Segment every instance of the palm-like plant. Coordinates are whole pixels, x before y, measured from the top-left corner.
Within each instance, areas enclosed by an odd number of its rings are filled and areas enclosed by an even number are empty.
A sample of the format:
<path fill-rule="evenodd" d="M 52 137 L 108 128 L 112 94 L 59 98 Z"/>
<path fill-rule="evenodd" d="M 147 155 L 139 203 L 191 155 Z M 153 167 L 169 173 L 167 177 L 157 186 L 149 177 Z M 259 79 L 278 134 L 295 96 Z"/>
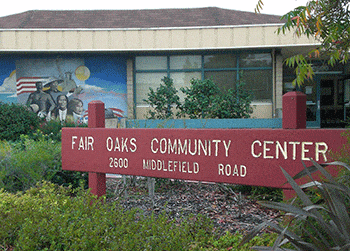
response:
<path fill-rule="evenodd" d="M 313 251 L 320 250 L 324 251 L 337 250 L 350 250 L 350 219 L 349 214 L 350 188 L 347 186 L 338 182 L 324 167 L 332 165 L 342 166 L 350 171 L 350 166 L 342 162 L 337 161 L 320 165 L 313 161 L 313 166 L 307 168 L 304 164 L 305 169 L 300 173 L 292 178 L 282 167 L 281 169 L 290 185 L 291 185 L 301 203 L 295 204 L 295 198 L 291 203 L 279 202 L 261 202 L 262 205 L 285 212 L 283 216 L 285 220 L 280 224 L 276 224 L 270 221 L 262 223 L 244 237 L 241 244 L 242 245 L 247 242 L 265 228 L 267 228 L 279 234 L 279 236 L 272 247 L 253 247 L 257 250 L 308 250 Z M 317 193 L 321 196 L 323 202 L 321 204 L 312 202 L 312 195 L 307 194 L 303 189 L 314 187 Z M 298 186 L 295 179 L 308 175 L 312 181 Z M 324 178 L 323 182 L 315 181 L 310 174 L 316 171 L 320 171 Z M 282 247 L 288 243 L 293 249 L 287 249 Z M 298 233 L 301 228 L 303 234 Z"/>

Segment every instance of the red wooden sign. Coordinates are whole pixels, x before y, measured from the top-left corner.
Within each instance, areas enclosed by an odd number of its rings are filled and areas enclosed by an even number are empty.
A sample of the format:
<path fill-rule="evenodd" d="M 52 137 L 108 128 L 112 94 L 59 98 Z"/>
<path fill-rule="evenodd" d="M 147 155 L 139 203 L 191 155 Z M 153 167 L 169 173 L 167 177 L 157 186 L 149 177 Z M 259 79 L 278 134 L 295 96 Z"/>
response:
<path fill-rule="evenodd" d="M 167 178 L 264 186 L 279 187 L 286 181 L 279 167 L 281 166 L 293 175 L 303 170 L 302 161 L 311 166 L 310 158 L 320 163 L 329 161 L 329 150 L 337 151 L 345 142 L 345 138 L 340 135 L 345 130 L 335 129 L 199 129 L 119 129 L 97 128 L 64 128 L 62 132 L 62 163 L 63 169 L 99 173 L 108 173 Z"/>

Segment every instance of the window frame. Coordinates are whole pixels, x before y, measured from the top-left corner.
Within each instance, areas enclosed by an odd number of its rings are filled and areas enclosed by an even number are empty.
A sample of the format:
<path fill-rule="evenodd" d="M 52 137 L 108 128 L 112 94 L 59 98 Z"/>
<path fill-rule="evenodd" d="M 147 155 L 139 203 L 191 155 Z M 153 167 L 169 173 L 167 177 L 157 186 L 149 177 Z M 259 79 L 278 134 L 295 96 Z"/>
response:
<path fill-rule="evenodd" d="M 273 98 L 273 59 L 272 50 L 255 50 L 253 51 L 225 52 L 200 53 L 196 54 L 191 53 L 165 54 L 147 54 L 145 55 L 141 54 L 134 57 L 134 91 L 134 104 L 137 106 L 144 106 L 145 104 L 136 102 L 137 91 L 136 74 L 139 73 L 165 73 L 168 78 L 172 73 L 200 72 L 201 78 L 203 81 L 205 78 L 205 72 L 235 71 L 236 71 L 236 83 L 239 83 L 240 77 L 240 73 L 243 69 L 245 71 L 254 70 L 270 70 L 272 82 L 271 83 L 270 97 L 271 103 Z M 218 55 L 220 54 L 235 54 L 237 62 L 235 67 L 219 68 L 205 68 L 205 56 Z M 171 57 L 175 56 L 201 56 L 201 67 L 194 69 L 170 69 L 170 63 Z M 136 57 L 167 57 L 167 69 L 138 70 L 136 66 Z M 270 66 L 254 67 L 240 67 L 240 56 L 247 54 L 270 54 L 271 58 L 271 62 Z"/>

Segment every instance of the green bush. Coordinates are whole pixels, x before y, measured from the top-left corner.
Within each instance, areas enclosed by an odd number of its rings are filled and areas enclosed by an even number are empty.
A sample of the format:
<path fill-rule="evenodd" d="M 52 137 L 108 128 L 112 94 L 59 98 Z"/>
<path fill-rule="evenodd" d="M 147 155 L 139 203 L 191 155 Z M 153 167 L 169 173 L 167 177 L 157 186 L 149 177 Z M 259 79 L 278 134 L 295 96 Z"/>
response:
<path fill-rule="evenodd" d="M 145 217 L 138 210 L 125 211 L 116 203 L 108 203 L 102 199 L 97 199 L 89 192 L 81 188 L 74 190 L 57 186 L 49 183 L 44 182 L 24 193 L 13 194 L 0 191 L 0 241 L 0 246 L 11 248 L 15 250 L 117 250 L 190 250 L 192 246 L 203 247 L 214 240 L 213 227 L 207 218 L 199 216 L 186 219 L 181 223 L 171 220 L 164 214 L 158 217 Z"/>
<path fill-rule="evenodd" d="M 245 195 L 250 199 L 255 200 L 263 200 L 282 201 L 283 199 L 283 191 L 281 188 L 263 187 L 258 186 L 242 185 L 234 185 L 232 186 L 234 191 L 243 193 Z"/>
<path fill-rule="evenodd" d="M 249 118 L 251 113 L 253 112 L 251 105 L 252 100 L 252 96 L 250 92 L 249 92 L 244 89 L 244 84 L 240 84 L 234 89 L 230 89 L 226 92 L 224 92 L 219 96 L 217 96 L 215 101 L 213 105 L 213 116 L 220 119 L 231 118 Z"/>
<path fill-rule="evenodd" d="M 59 185 L 78 187 L 82 184 L 87 188 L 88 180 L 88 175 L 84 173 L 62 170 L 61 157 L 61 143 L 42 136 L 37 136 L 35 140 L 31 137 L 23 135 L 15 142 L 0 141 L 0 187 L 10 192 L 23 191 L 27 190 L 38 182 L 43 180 L 50 181 Z"/>
<path fill-rule="evenodd" d="M 280 226 L 271 222 L 266 222 L 258 226 L 243 239 L 242 244 L 249 240 L 258 233 L 262 229 L 267 227 L 279 235 L 275 242 L 273 247 L 269 248 L 263 247 L 256 247 L 257 250 L 287 250 L 279 248 L 288 243 L 297 250 L 349 250 L 350 246 L 350 219 L 349 211 L 350 191 L 349 187 L 336 181 L 323 167 L 315 162 L 313 162 L 313 166 L 307 168 L 293 178 L 282 168 L 283 173 L 294 190 L 297 194 L 299 203 L 291 204 L 279 202 L 260 202 L 264 206 L 282 211 L 286 213 L 284 217 L 285 221 Z M 321 172 L 325 179 L 321 182 L 312 180 L 311 173 L 315 171 Z M 310 176 L 311 182 L 299 186 L 294 179 L 300 178 L 304 176 Z M 322 199 L 314 203 L 314 192 L 309 194 L 302 190 L 303 189 L 313 188 Z M 332 162 L 324 165 L 330 165 L 343 166 L 350 171 L 350 166 L 341 162 Z"/>
<path fill-rule="evenodd" d="M 61 147 L 59 142 L 53 142 L 49 140 L 43 139 L 35 141 L 27 136 L 22 135 L 21 140 L 13 143 L 9 143 L 5 141 L 0 142 L 1 147 L 0 148 L 2 152 L 0 162 L 0 187 L 13 192 L 27 190 L 41 180 L 51 180 L 61 168 Z"/>
<path fill-rule="evenodd" d="M 237 232 L 233 234 L 232 233 L 226 232 L 226 234 L 222 236 L 217 240 L 216 240 L 211 244 L 211 248 L 207 250 L 214 250 L 218 251 L 231 250 L 249 251 L 252 250 L 252 247 L 257 245 L 272 246 L 277 237 L 277 234 L 269 234 L 265 233 L 259 236 L 255 236 L 250 242 L 245 244 L 241 246 L 239 246 L 240 243 L 243 238 L 243 234 L 238 232 Z"/>
<path fill-rule="evenodd" d="M 190 82 L 190 86 L 185 88 L 181 88 L 181 90 L 185 95 L 184 102 L 181 107 L 181 112 L 183 116 L 188 115 L 191 119 L 202 118 L 214 118 L 216 117 L 214 109 L 216 109 L 215 102 L 217 102 L 218 98 L 221 94 L 221 92 L 217 84 L 209 79 L 205 80 L 193 79 Z"/>
<path fill-rule="evenodd" d="M 30 134 L 36 131 L 40 124 L 41 120 L 36 114 L 31 111 L 25 106 L 18 104 L 10 103 L 12 104 L 0 102 L 0 140 L 5 140 L 14 141 L 19 139 L 20 135 L 26 134 Z"/>
<path fill-rule="evenodd" d="M 149 88 L 148 98 L 143 100 L 148 104 L 155 110 L 148 111 L 148 119 L 168 119 L 173 118 L 174 114 L 173 109 L 176 109 L 180 107 L 179 96 L 176 94 L 177 92 L 176 88 L 174 87 L 173 80 L 169 78 L 165 77 L 161 80 L 164 84 L 159 85 L 155 92 L 152 88 Z"/>
<path fill-rule="evenodd" d="M 192 119 L 202 119 L 217 118 L 221 119 L 230 118 L 249 118 L 252 111 L 251 103 L 252 99 L 252 96 L 249 91 L 245 90 L 243 82 L 234 88 L 223 91 L 210 79 L 203 80 L 193 79 L 189 82 L 191 86 L 179 89 L 184 93 L 184 101 L 181 103 L 172 79 L 168 78 L 163 78 L 164 86 L 162 83 L 155 91 L 151 88 L 148 94 L 148 98 L 143 100 L 153 108 L 148 113 L 148 119 L 171 119 L 175 117 L 188 117 Z M 179 112 L 174 113 L 177 109 Z"/>

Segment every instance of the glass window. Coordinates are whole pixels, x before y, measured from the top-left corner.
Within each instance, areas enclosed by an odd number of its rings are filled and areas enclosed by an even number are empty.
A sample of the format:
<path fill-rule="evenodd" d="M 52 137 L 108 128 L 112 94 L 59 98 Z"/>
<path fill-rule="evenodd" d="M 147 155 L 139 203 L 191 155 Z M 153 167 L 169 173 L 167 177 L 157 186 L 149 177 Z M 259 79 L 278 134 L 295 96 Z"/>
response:
<path fill-rule="evenodd" d="M 144 102 L 143 100 L 148 98 L 149 88 L 151 88 L 155 91 L 163 82 L 161 81 L 165 76 L 166 78 L 166 73 L 137 73 L 136 76 L 136 103 L 139 104 L 146 104 L 145 100 Z"/>
<path fill-rule="evenodd" d="M 235 71 L 207 71 L 209 72 L 205 72 L 205 79 L 211 79 L 223 90 L 227 90 L 231 88 L 235 88 L 236 87 L 237 79 L 237 72 Z"/>
<path fill-rule="evenodd" d="M 223 90 L 227 90 L 231 88 L 236 88 L 239 79 L 246 84 L 245 88 L 252 91 L 254 101 L 267 101 L 271 102 L 272 98 L 273 83 L 272 78 L 272 58 L 270 53 L 251 53 L 233 54 L 226 53 L 224 54 L 202 55 L 182 55 L 160 56 L 141 56 L 135 58 L 135 68 L 136 72 L 135 85 L 136 105 L 147 104 L 142 100 L 147 99 L 147 95 L 150 87 L 155 90 L 162 83 L 161 78 L 168 76 L 173 79 L 175 87 L 178 91 L 181 101 L 183 101 L 184 96 L 180 89 L 182 87 L 188 87 L 192 78 L 201 79 L 204 72 L 204 79 L 212 79 Z"/>
<path fill-rule="evenodd" d="M 247 54 L 244 54 L 240 55 L 239 63 L 239 67 L 271 67 L 272 65 L 272 59 L 271 54 L 267 53 L 251 53 Z"/>
<path fill-rule="evenodd" d="M 137 70 L 166 70 L 167 68 L 167 57 L 165 56 L 147 56 L 143 57 L 136 57 L 135 64 Z"/>
<path fill-rule="evenodd" d="M 178 93 L 177 93 L 180 98 L 180 102 L 183 102 L 184 100 L 184 95 L 182 91 L 179 89 L 182 87 L 189 87 L 191 79 L 195 78 L 196 79 L 201 79 L 201 73 L 199 72 L 183 72 L 179 73 L 174 73 L 170 74 L 170 77 L 173 79 L 175 88 L 178 90 Z"/>
<path fill-rule="evenodd" d="M 201 56 L 171 56 L 170 59 L 170 69 L 200 69 L 201 67 Z"/>
<path fill-rule="evenodd" d="M 204 68 L 209 69 L 235 68 L 237 65 L 237 58 L 235 54 L 218 54 L 216 55 L 212 55 L 204 56 Z"/>
<path fill-rule="evenodd" d="M 271 101 L 272 95 L 272 70 L 242 70 L 240 75 L 240 79 L 241 83 L 244 83 L 246 89 L 251 91 L 253 95 L 253 100 L 258 101 Z"/>

